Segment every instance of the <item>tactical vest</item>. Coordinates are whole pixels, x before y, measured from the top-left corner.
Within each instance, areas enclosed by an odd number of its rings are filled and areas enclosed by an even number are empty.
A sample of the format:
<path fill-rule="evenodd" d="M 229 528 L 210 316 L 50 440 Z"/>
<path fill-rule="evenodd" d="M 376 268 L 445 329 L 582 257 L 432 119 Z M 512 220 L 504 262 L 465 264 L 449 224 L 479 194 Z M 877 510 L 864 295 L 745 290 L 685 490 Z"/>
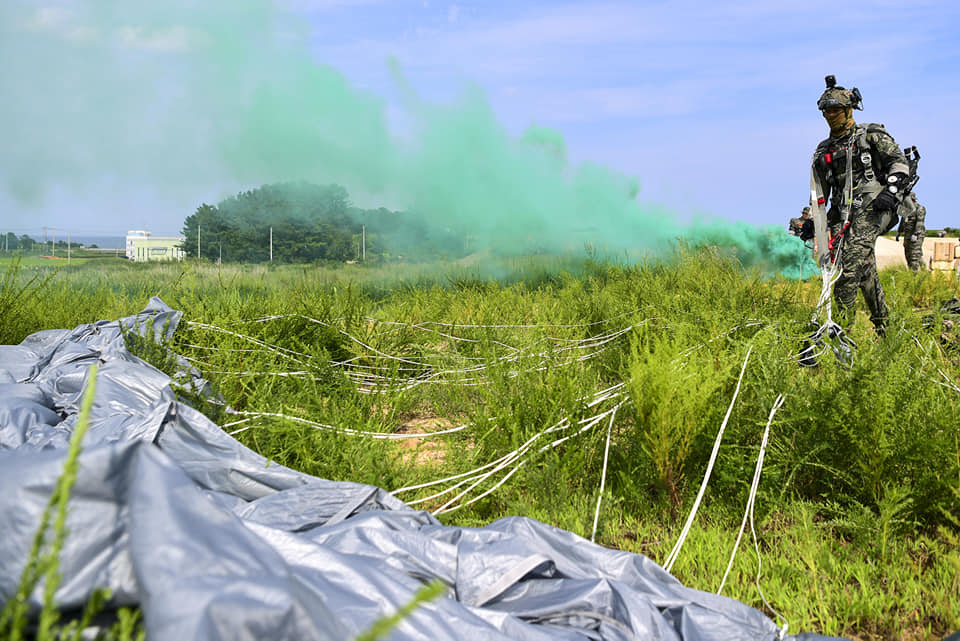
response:
<path fill-rule="evenodd" d="M 880 157 L 868 140 L 868 133 L 881 133 L 888 135 L 883 125 L 878 123 L 858 123 L 850 134 L 838 140 L 830 138 L 821 142 L 816 151 L 816 162 L 823 163 L 826 169 L 826 181 L 831 189 L 831 207 L 828 213 L 828 220 L 831 225 L 839 224 L 841 220 L 839 203 L 843 201 L 843 192 L 846 181 L 847 159 L 852 159 L 853 210 L 861 210 L 869 206 L 882 189 L 887 177 Z M 896 210 L 884 212 L 882 219 L 877 221 L 883 233 L 894 227 L 898 218 Z"/>
<path fill-rule="evenodd" d="M 868 141 L 867 133 L 886 132 L 884 125 L 876 123 L 856 124 L 853 132 L 841 140 L 828 139 L 820 143 L 817 150 L 817 158 L 827 166 L 826 180 L 833 187 L 832 191 L 835 195 L 841 193 L 845 183 L 848 157 L 853 158 L 853 182 L 856 201 L 858 189 L 863 194 L 863 187 L 875 187 L 866 191 L 871 192 L 871 199 L 879 190 L 886 176 L 876 174 L 880 167 L 879 159 L 874 157 L 874 152 Z"/>

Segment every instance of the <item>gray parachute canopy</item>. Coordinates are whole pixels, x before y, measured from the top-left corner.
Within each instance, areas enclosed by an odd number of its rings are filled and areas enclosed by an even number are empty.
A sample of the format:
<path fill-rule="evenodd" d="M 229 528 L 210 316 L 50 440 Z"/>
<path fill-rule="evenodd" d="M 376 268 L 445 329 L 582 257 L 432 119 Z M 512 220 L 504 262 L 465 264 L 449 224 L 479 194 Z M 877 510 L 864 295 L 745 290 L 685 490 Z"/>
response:
<path fill-rule="evenodd" d="M 650 559 L 640 555 L 603 548 L 573 534 L 527 518 L 505 518 L 481 528 L 444 526 L 428 513 L 412 509 L 379 487 L 320 479 L 269 462 L 233 439 L 201 413 L 175 400 L 169 377 L 129 353 L 122 334 L 172 334 L 182 315 L 154 298 L 143 312 L 133 317 L 32 334 L 19 345 L 0 347 L 0 605 L 14 596 L 44 510 L 60 475 L 92 364 L 99 364 L 94 401 L 70 504 L 68 534 L 61 558 L 62 579 L 54 599 L 65 615 L 83 606 L 98 587 L 112 590 L 108 609 L 139 605 L 150 641 L 353 639 L 383 615 L 392 614 L 433 578 L 446 584 L 445 595 L 418 608 L 387 636 L 392 640 L 606 640 L 721 641 L 778 639 L 782 631 L 761 612 L 735 600 L 685 587 Z M 30 597 L 33 618 L 43 600 L 42 583 Z M 816 635 L 798 635 L 788 639 L 827 639 Z"/>

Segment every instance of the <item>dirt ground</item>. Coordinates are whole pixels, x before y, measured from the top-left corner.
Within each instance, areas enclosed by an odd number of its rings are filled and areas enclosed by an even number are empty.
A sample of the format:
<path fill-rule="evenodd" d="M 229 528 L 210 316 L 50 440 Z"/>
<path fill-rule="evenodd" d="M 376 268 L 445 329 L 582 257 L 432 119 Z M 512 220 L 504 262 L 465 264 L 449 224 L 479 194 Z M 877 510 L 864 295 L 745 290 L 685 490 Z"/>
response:
<path fill-rule="evenodd" d="M 906 266 L 902 244 L 902 240 L 896 241 L 891 238 L 883 237 L 878 238 L 875 251 L 877 259 L 878 268 L 882 269 L 890 267 Z M 928 238 L 924 239 L 923 254 L 924 266 L 928 265 L 934 251 L 934 243 L 939 241 L 957 243 L 957 238 L 946 238 L 942 239 L 934 238 Z"/>

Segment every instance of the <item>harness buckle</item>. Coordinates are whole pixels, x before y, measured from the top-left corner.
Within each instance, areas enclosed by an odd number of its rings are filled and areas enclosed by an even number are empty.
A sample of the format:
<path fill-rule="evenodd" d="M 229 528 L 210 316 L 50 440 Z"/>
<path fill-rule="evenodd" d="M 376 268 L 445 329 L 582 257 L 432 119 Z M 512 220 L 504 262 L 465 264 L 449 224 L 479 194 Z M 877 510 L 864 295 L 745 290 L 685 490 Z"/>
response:
<path fill-rule="evenodd" d="M 867 181 L 871 181 L 875 180 L 875 176 L 874 172 L 872 168 L 872 158 L 869 152 L 863 152 L 860 157 L 864 168 L 864 176 Z"/>

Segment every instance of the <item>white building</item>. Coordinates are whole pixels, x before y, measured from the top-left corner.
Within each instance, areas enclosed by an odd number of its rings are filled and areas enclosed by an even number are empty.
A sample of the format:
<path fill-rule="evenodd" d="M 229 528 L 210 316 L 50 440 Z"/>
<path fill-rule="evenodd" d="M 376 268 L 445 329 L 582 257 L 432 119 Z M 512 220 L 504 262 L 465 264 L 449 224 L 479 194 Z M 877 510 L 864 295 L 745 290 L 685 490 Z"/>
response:
<path fill-rule="evenodd" d="M 185 236 L 153 236 L 151 231 L 144 230 L 129 230 L 126 236 L 126 257 L 130 260 L 136 262 L 161 261 L 179 261 L 184 259 L 184 253 L 182 246 L 185 241 Z"/>

